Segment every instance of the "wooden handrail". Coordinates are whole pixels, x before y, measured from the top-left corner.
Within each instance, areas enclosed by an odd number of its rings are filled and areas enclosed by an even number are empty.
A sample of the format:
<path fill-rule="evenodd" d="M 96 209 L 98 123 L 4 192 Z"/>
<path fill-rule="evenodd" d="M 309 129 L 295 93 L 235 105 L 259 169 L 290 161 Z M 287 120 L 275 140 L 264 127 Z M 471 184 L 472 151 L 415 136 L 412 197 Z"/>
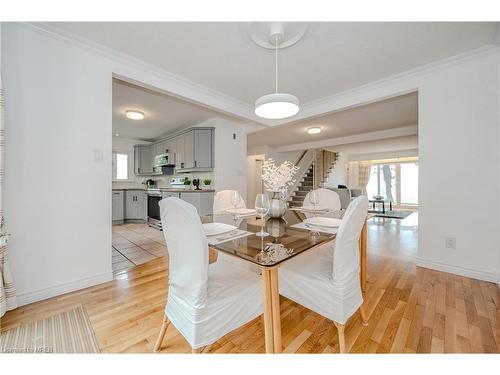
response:
<path fill-rule="evenodd" d="M 297 160 L 294 164 L 296 167 L 304 157 L 306 154 L 308 150 L 304 150 Z"/>

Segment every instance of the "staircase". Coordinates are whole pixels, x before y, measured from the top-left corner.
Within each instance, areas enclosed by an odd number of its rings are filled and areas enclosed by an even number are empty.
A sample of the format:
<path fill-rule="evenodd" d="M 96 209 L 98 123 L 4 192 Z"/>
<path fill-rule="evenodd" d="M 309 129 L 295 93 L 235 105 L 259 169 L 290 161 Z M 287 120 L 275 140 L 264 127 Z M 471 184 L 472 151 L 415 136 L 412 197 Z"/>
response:
<path fill-rule="evenodd" d="M 305 197 L 307 193 L 313 189 L 313 164 L 311 164 L 309 168 L 305 174 L 302 181 L 298 185 L 293 195 L 289 201 L 289 207 L 301 207 Z"/>
<path fill-rule="evenodd" d="M 338 153 L 325 150 L 316 150 L 313 161 L 304 175 L 302 181 L 299 182 L 296 189 L 291 197 L 289 201 L 289 207 L 301 207 L 307 193 L 312 190 L 322 186 L 326 179 L 333 169 L 336 161 L 338 157 Z"/>

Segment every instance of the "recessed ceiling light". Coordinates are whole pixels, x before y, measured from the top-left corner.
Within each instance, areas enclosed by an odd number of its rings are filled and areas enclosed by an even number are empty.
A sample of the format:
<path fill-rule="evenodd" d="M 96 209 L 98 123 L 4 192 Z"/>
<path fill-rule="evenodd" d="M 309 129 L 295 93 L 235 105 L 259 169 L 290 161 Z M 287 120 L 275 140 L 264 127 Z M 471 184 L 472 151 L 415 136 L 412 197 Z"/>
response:
<path fill-rule="evenodd" d="M 126 117 L 133 120 L 143 120 L 144 118 L 145 117 L 143 112 L 135 110 L 127 110 L 126 113 Z"/>
<path fill-rule="evenodd" d="M 119 133 L 117 133 L 113 134 L 117 137 L 119 137 Z"/>
<path fill-rule="evenodd" d="M 307 129 L 308 134 L 319 134 L 321 132 L 321 128 L 319 127 L 311 127 Z"/>

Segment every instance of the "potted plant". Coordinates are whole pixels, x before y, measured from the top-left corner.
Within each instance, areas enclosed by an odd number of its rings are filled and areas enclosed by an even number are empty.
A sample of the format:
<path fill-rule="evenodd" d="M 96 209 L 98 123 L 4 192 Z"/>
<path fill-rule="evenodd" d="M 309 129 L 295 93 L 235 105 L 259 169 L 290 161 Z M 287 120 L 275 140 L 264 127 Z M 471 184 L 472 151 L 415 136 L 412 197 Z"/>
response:
<path fill-rule="evenodd" d="M 203 183 L 206 186 L 204 187 L 210 188 L 210 186 L 212 182 L 212 180 L 210 179 L 205 179 L 204 178 Z"/>
<path fill-rule="evenodd" d="M 192 182 L 192 180 L 191 180 L 187 177 L 185 177 L 184 181 L 184 185 L 188 188 L 189 188 Z"/>

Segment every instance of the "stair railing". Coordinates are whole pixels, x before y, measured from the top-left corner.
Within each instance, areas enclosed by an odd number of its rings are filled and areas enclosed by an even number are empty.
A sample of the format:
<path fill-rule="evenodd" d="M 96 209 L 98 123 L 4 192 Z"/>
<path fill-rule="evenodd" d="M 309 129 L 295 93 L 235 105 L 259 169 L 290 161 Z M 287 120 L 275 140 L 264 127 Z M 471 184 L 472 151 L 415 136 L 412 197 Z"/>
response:
<path fill-rule="evenodd" d="M 314 155 L 314 150 L 304 150 L 299 156 L 297 160 L 294 164 L 299 167 L 299 169 L 295 177 L 296 181 L 293 185 L 289 187 L 288 192 L 288 198 L 290 198 L 296 190 L 302 181 L 305 175 L 309 169 L 312 163 Z"/>

